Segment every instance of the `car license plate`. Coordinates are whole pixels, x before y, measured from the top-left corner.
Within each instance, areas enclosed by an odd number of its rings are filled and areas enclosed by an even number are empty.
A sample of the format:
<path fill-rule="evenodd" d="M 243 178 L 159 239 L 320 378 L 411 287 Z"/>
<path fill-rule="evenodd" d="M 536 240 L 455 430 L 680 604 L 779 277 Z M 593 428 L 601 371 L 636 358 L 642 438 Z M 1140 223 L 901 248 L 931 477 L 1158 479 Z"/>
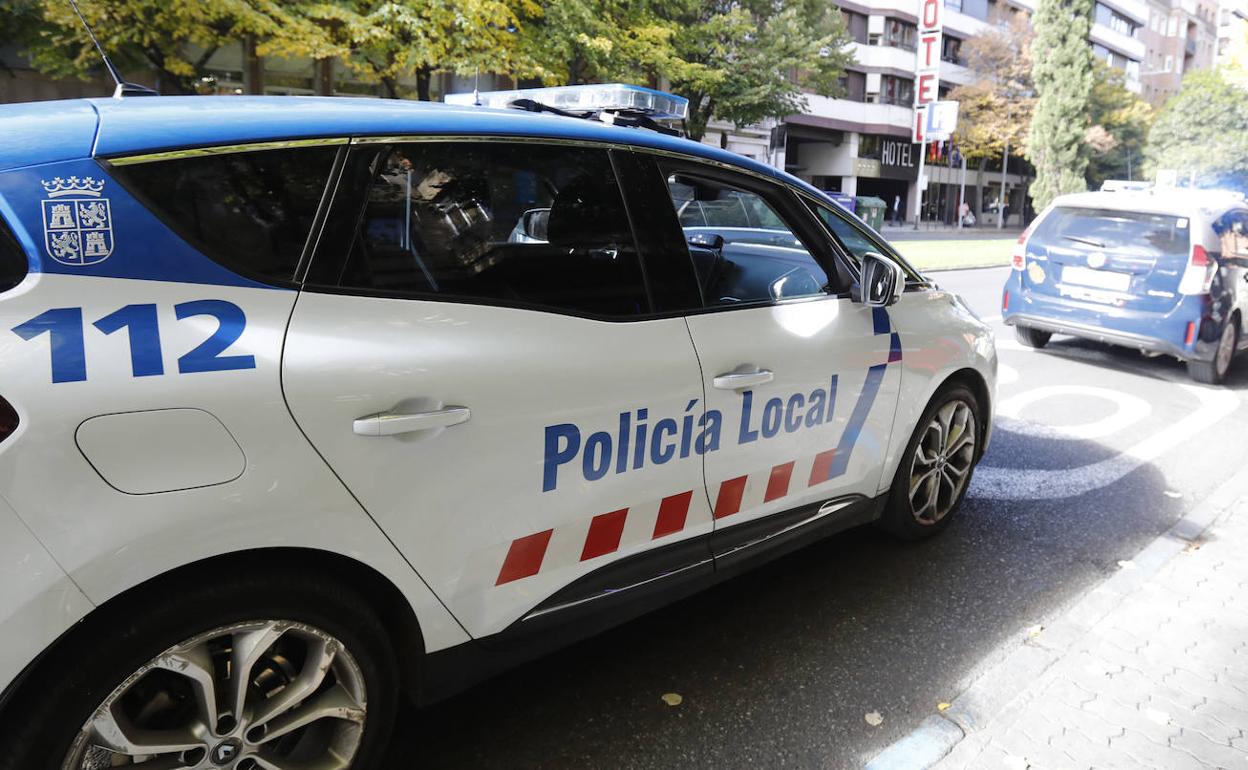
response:
<path fill-rule="evenodd" d="M 1122 273 L 1094 269 L 1077 266 L 1065 266 L 1062 270 L 1062 282 L 1070 283 L 1115 291 L 1124 292 L 1129 288 L 1131 277 L 1130 273 Z"/>

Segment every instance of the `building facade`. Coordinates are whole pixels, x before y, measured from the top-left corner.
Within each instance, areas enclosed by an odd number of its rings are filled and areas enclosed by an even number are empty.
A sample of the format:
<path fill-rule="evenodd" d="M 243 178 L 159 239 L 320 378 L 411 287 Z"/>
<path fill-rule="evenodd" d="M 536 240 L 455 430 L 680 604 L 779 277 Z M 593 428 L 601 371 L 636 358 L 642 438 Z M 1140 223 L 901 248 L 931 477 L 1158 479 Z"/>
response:
<path fill-rule="evenodd" d="M 856 55 L 845 81 L 846 97 L 833 99 L 810 95 L 807 112 L 784 119 L 786 168 L 823 189 L 884 199 L 891 213 L 895 206 L 903 217 L 914 210 L 921 146 L 911 142 L 916 64 L 916 3 L 909 0 L 834 0 L 845 15 Z M 1000 160 L 991 163 L 982 180 L 974 167 L 964 174 L 957 153 L 947 143 L 929 146 L 923 219 L 953 223 L 964 196 L 981 223 L 994 223 L 1002 199 L 1011 223 L 1017 224 L 1026 204 L 1025 179 L 1013 172 L 1000 175 Z M 1019 14 L 1031 15 L 1036 0 L 945 0 L 940 79 L 942 96 L 955 86 L 972 82 L 973 74 L 966 68 L 961 49 L 966 40 Z M 1139 93 L 1146 47 L 1139 34 L 1149 18 L 1146 0 L 1098 0 L 1089 42 L 1096 56 L 1123 71 L 1127 88 Z"/>
<path fill-rule="evenodd" d="M 1214 65 L 1218 49 L 1218 5 L 1216 0 L 1147 0 L 1149 19 L 1139 35 L 1146 49 L 1142 75 L 1142 95 L 1155 105 L 1159 105 L 1178 91 L 1184 73 L 1196 69 L 1208 69 Z"/>

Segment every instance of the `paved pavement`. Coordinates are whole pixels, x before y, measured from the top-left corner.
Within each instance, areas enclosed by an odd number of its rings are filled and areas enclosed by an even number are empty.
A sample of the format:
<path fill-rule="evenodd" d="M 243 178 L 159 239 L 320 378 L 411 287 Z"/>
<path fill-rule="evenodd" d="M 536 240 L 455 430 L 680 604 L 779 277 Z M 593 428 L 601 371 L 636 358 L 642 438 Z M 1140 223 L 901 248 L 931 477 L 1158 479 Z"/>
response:
<path fill-rule="evenodd" d="M 1248 470 L 1229 480 L 1210 498 L 1132 560 L 1119 563 L 1120 571 L 1046 625 L 1033 627 L 1010 656 L 993 667 L 936 717 L 872 761 L 870 770 L 927 768 L 942 752 L 953 749 L 934 766 L 937 770 L 1057 770 L 1061 768 L 1151 768 L 1168 769 L 1248 768 L 1248 558 Z"/>
<path fill-rule="evenodd" d="M 1048 625 L 1038 638 L 1053 639 L 1055 619 L 1107 581 L 1145 574 L 1143 549 L 1203 506 L 1202 501 L 1248 462 L 1248 360 L 1238 361 L 1226 388 L 1194 387 L 1178 362 L 1060 337 L 1042 352 L 1021 348 L 1007 328 L 998 326 L 1001 371 L 997 432 L 962 509 L 941 537 L 918 544 L 899 543 L 869 528 L 844 533 L 652 614 L 505 674 L 443 704 L 406 715 L 389 766 L 442 768 L 735 767 L 858 768 L 932 718 L 963 732 L 937 712 L 1008 658 L 1018 672 L 1011 693 L 1055 666 L 1054 651 L 1024 640 L 1030 627 Z M 995 317 L 1007 268 L 940 273 L 937 282 L 958 292 L 986 320 Z M 1212 539 L 1188 559 L 1219 553 Z M 681 705 L 669 707 L 661 697 L 680 693 Z M 1136 570 L 1119 568 L 1119 561 L 1135 562 Z"/>

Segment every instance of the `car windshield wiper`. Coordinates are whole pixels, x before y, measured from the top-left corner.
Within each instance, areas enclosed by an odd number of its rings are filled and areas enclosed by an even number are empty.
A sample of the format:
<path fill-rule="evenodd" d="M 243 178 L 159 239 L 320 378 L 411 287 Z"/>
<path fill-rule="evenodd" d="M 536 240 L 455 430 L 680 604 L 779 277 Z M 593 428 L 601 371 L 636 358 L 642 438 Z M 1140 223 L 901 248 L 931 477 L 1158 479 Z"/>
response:
<path fill-rule="evenodd" d="M 1094 239 L 1068 235 L 1061 236 L 1065 239 L 1092 246 L 1098 248 L 1105 248 L 1105 243 L 1098 241 Z"/>

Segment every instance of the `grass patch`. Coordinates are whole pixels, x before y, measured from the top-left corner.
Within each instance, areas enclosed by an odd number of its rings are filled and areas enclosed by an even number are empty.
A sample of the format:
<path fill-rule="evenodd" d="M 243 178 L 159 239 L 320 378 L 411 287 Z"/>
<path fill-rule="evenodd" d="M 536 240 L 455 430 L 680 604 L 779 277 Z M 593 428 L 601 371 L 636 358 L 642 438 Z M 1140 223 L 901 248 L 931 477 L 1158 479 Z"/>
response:
<path fill-rule="evenodd" d="M 1005 266 L 1009 264 L 1016 237 L 997 239 L 955 240 L 902 240 L 890 242 L 910 263 L 921 271 L 981 267 Z"/>

